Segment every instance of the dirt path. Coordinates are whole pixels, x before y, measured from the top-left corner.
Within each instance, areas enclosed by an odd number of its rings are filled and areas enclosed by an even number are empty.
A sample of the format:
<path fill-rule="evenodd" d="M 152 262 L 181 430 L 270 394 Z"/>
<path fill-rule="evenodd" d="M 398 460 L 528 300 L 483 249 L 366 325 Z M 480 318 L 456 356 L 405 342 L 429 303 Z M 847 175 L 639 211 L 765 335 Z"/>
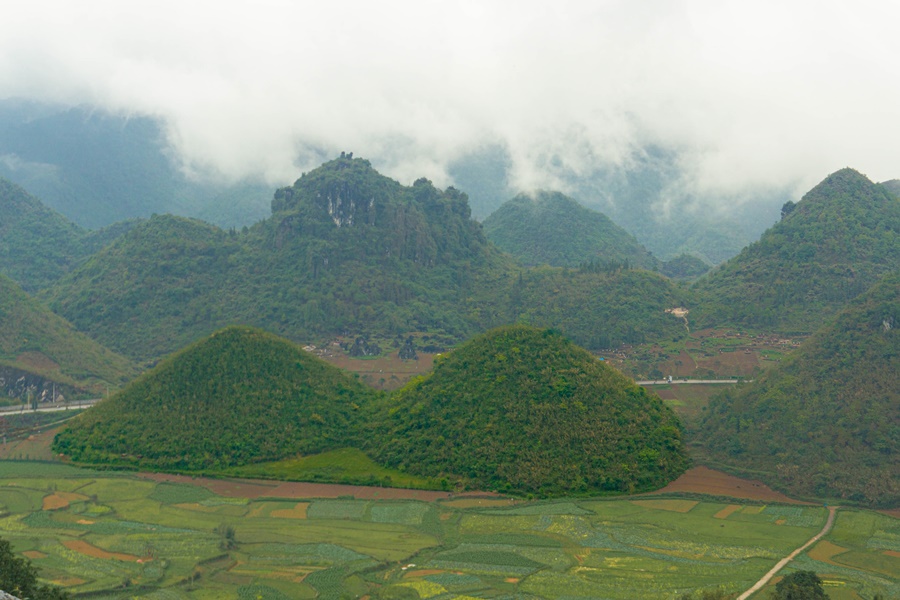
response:
<path fill-rule="evenodd" d="M 829 515 L 822 530 L 802 546 L 780 561 L 753 586 L 745 592 L 739 596 L 736 600 L 745 600 L 765 586 L 781 569 L 802 552 L 819 540 L 830 531 L 834 522 L 836 516 L 836 512 L 839 507 L 834 506 L 829 508 Z"/>

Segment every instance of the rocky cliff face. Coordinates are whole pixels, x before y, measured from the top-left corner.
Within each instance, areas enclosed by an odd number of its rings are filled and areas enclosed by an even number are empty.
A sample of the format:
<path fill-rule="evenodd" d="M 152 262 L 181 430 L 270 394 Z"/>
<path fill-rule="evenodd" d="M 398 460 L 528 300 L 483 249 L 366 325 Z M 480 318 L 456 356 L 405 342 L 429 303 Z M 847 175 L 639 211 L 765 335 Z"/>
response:
<path fill-rule="evenodd" d="M 17 399 L 24 402 L 30 399 L 36 399 L 39 403 L 57 401 L 76 396 L 78 390 L 71 386 L 54 382 L 33 373 L 12 367 L 0 365 L 0 393 L 5 397 Z"/>

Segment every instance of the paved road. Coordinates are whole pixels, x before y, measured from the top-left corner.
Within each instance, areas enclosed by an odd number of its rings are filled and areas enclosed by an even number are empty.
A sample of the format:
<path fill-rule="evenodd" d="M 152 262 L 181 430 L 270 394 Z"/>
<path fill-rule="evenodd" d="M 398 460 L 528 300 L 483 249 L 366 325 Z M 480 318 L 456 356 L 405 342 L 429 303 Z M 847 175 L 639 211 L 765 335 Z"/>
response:
<path fill-rule="evenodd" d="M 736 384 L 742 381 L 746 383 L 752 382 L 753 380 L 720 379 L 716 380 L 690 379 L 674 379 L 670 382 L 665 380 L 656 380 L 636 381 L 637 384 L 642 386 L 653 385 L 695 384 Z"/>
<path fill-rule="evenodd" d="M 89 399 L 91 400 L 75 401 L 71 402 L 67 405 L 63 404 L 39 404 L 36 411 L 26 406 L 23 410 L 23 405 L 19 405 L 0 407 L 0 415 L 7 414 L 16 414 L 30 412 L 51 412 L 90 407 L 101 399 Z"/>
<path fill-rule="evenodd" d="M 829 515 L 822 530 L 802 546 L 780 561 L 761 579 L 753 586 L 737 598 L 737 600 L 745 600 L 751 596 L 763 587 L 786 565 L 798 555 L 820 539 L 829 532 L 835 519 L 838 506 L 829 507 Z"/>

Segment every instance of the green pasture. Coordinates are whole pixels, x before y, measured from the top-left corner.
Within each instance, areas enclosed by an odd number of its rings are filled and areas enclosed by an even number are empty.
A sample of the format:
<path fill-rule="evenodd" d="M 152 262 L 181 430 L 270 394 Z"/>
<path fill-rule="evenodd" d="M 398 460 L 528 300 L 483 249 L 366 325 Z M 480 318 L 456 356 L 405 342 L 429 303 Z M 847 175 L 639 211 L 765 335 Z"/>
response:
<path fill-rule="evenodd" d="M 442 487 L 440 481 L 414 476 L 395 469 L 386 468 L 375 463 L 362 451 L 350 447 L 313 455 L 286 459 L 278 461 L 254 464 L 231 468 L 223 472 L 224 475 L 237 477 L 274 479 L 279 480 L 336 482 L 357 485 L 387 485 L 395 487 L 438 490 Z"/>
<path fill-rule="evenodd" d="M 827 510 L 814 506 L 734 504 L 680 499 L 563 500 L 463 508 L 439 501 L 272 498 L 255 499 L 222 497 L 204 488 L 178 483 L 157 483 L 122 474 L 72 469 L 57 464 L 0 462 L 0 535 L 32 560 L 44 579 L 65 587 L 76 596 L 99 598 L 266 600 L 369 597 L 379 599 L 553 598 L 670 599 L 685 592 L 722 587 L 734 593 L 748 588 L 778 560 L 819 532 Z M 842 509 L 825 546 L 802 556 L 791 567 L 816 570 L 827 583 L 832 598 L 900 597 L 900 520 L 871 511 Z M 69 499 L 69 505 L 44 511 L 47 497 Z M 224 536 L 227 529 L 234 530 L 233 545 Z"/>

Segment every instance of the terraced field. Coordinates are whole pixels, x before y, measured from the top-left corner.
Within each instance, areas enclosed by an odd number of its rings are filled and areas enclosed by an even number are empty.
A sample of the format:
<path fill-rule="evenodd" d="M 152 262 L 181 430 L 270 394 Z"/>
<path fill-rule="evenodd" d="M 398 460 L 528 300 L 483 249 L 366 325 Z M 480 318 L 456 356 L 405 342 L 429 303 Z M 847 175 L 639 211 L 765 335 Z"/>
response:
<path fill-rule="evenodd" d="M 49 463 L 2 461 L 0 465 L 0 535 L 36 565 L 45 579 L 92 598 L 114 598 L 274 600 L 300 598 L 528 598 L 670 598 L 685 591 L 720 587 L 735 592 L 745 590 L 778 560 L 811 537 L 822 526 L 827 512 L 822 507 L 741 501 L 716 502 L 665 496 L 610 500 L 577 500 L 525 503 L 499 499 L 445 498 L 430 501 L 341 497 L 335 498 L 219 495 L 207 487 L 182 482 L 156 481 L 124 474 L 83 470 Z M 877 512 L 841 509 L 834 531 L 799 559 L 794 567 L 816 570 L 827 581 L 832 598 L 870 598 L 877 592 L 888 598 L 900 596 L 900 520 Z M 222 532 L 234 529 L 234 545 Z"/>

